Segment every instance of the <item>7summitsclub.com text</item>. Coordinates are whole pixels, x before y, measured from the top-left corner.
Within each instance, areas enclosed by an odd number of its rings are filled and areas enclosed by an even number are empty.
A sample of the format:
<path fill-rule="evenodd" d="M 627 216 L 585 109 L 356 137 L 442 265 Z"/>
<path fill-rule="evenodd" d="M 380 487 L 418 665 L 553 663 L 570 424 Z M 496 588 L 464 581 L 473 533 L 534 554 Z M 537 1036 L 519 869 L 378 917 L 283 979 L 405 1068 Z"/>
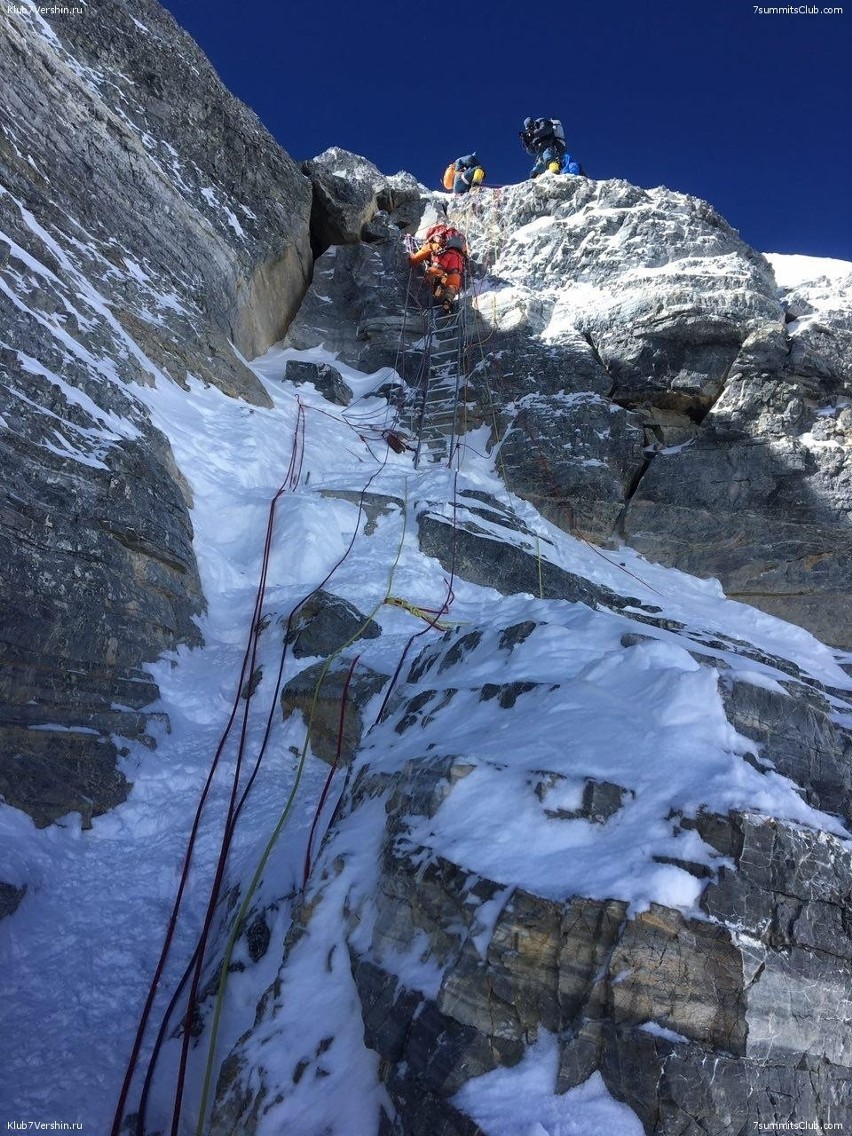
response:
<path fill-rule="evenodd" d="M 753 5 L 753 13 L 761 15 L 843 15 L 843 7 L 824 7 L 806 4 L 802 5 L 768 6 Z"/>

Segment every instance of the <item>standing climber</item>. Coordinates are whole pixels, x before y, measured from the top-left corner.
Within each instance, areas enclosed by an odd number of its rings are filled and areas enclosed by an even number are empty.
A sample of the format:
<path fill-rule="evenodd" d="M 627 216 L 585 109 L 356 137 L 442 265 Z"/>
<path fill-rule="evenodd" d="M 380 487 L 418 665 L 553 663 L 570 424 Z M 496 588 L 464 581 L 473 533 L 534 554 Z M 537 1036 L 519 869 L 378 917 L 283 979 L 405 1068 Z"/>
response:
<path fill-rule="evenodd" d="M 427 230 L 423 245 L 420 250 L 409 255 L 410 264 L 428 262 L 423 275 L 433 284 L 433 295 L 447 313 L 452 310 L 461 289 L 467 260 L 467 249 L 465 237 L 459 230 L 444 222 L 438 222 Z"/>
<path fill-rule="evenodd" d="M 481 185 L 485 177 L 485 171 L 479 161 L 477 154 L 473 153 L 460 157 L 448 166 L 445 172 L 443 182 L 445 189 L 457 195 L 468 193 L 472 188 L 476 188 Z"/>
<path fill-rule="evenodd" d="M 534 118 L 524 118 L 523 129 L 520 133 L 521 142 L 525 150 L 537 159 L 530 175 L 533 179 L 547 170 L 554 173 L 560 172 L 563 158 L 567 148 L 563 126 L 559 119 L 549 118 Z"/>

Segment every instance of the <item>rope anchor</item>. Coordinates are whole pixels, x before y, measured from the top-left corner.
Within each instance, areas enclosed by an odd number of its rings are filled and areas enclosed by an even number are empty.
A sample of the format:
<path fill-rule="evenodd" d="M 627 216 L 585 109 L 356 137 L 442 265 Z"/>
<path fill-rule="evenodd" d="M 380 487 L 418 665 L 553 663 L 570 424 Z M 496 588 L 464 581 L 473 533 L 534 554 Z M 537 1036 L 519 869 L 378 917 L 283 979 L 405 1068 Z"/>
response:
<path fill-rule="evenodd" d="M 441 614 L 440 610 L 421 607 L 413 604 L 403 598 L 389 595 L 384 600 L 385 604 L 402 608 L 411 614 L 422 619 L 438 630 L 447 631 L 461 625 L 461 621 L 442 620 L 437 617 Z"/>

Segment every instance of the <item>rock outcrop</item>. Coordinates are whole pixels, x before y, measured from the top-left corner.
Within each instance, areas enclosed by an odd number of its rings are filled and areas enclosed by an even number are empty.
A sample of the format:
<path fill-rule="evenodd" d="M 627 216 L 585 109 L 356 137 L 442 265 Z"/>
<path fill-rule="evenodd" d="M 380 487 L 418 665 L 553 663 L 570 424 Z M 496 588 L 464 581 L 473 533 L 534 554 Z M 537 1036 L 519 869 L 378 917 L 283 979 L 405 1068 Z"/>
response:
<path fill-rule="evenodd" d="M 836 817 L 852 820 L 849 732 L 835 712 L 838 697 L 792 664 L 709 627 L 691 628 L 645 600 L 558 565 L 554 544 L 529 527 L 524 511 L 464 483 L 450 505 L 431 498 L 414 504 L 420 549 L 450 575 L 509 596 L 556 600 L 622 623 L 620 649 L 645 651 L 677 641 L 704 673 L 707 721 L 719 716 L 737 765 L 725 773 L 727 809 L 706 808 L 703 786 L 688 804 L 676 784 L 634 841 L 656 882 L 638 903 L 579 881 L 583 870 L 567 868 L 566 894 L 545 870 L 497 872 L 500 857 L 459 838 L 450 857 L 437 836 L 447 809 L 463 834 L 467 813 L 500 777 L 511 779 L 518 812 L 550 826 L 545 843 L 574 826 L 568 848 L 600 844 L 648 806 L 642 756 L 584 762 L 581 745 L 530 766 L 523 751 L 533 723 L 566 711 L 564 736 L 570 740 L 596 680 L 594 665 L 572 696 L 568 677 L 537 674 L 535 642 L 555 629 L 530 618 L 511 625 L 466 627 L 421 652 L 354 756 L 353 779 L 286 944 L 280 976 L 260 1002 L 257 1023 L 224 1064 L 211 1131 L 271 1124 L 305 1077 L 327 1075 L 317 1054 L 277 1066 L 253 1042 L 260 1035 L 270 1055 L 288 1053 L 288 994 L 319 934 L 337 917 L 342 931 L 327 956 L 348 955 L 346 983 L 390 1101 L 379 1122 L 381 1136 L 473 1136 L 479 1130 L 457 1094 L 482 1074 L 518 1063 L 543 1032 L 559 1039 L 559 1093 L 600 1075 L 612 1096 L 634 1110 L 649 1136 L 741 1132 L 757 1124 L 827 1126 L 852 1112 L 852 1069 L 847 1036 L 852 935 L 846 913 L 852 878 L 849 843 Z M 807 289 L 785 298 L 769 266 L 707 204 L 662 190 L 549 177 L 454 204 L 454 219 L 469 234 L 479 282 L 466 303 L 482 344 L 467 377 L 466 425 L 488 425 L 494 461 L 507 486 L 558 526 L 598 543 L 631 542 L 657 560 L 720 577 L 736 594 L 844 644 L 851 634 L 840 595 L 849 538 L 845 484 L 846 316 L 832 311 L 815 328 Z M 360 243 L 326 251 L 288 343 L 297 347 L 327 346 L 355 367 L 404 369 L 425 325 L 407 319 L 405 266 L 398 245 Z M 762 809 L 761 779 L 776 788 L 780 777 L 794 794 L 778 817 Z M 375 852 L 355 853 L 352 832 L 363 834 L 366 815 L 383 828 Z M 482 704 L 490 707 L 488 738 L 465 731 L 464 721 Z M 770 555 L 777 574 L 764 597 L 740 589 L 737 580 L 766 581 Z M 635 724 L 636 737 L 656 737 L 659 726 Z M 608 690 L 601 714 L 620 716 Z M 494 844 L 507 840 L 494 818 Z"/>
<path fill-rule="evenodd" d="M 600 541 L 621 537 L 644 555 L 696 575 L 718 577 L 730 595 L 806 627 L 830 643 L 849 646 L 852 639 L 845 596 L 852 543 L 849 521 L 850 498 L 849 365 L 851 279 L 830 289 L 826 280 L 785 295 L 776 285 L 771 268 L 706 203 L 661 189 L 646 191 L 618 182 L 597 183 L 577 178 L 546 178 L 465 203 L 456 212 L 490 278 L 475 304 L 488 328 L 498 332 L 490 344 L 499 399 L 509 406 L 499 451 L 508 483 L 557 523 Z M 524 339 L 547 345 L 551 357 L 541 389 L 525 393 L 543 374 L 524 357 Z M 589 352 L 609 378 L 605 387 L 592 367 Z"/>
<path fill-rule="evenodd" d="M 450 632 L 414 660 L 383 721 L 364 740 L 356 777 L 321 861 L 321 871 L 287 940 L 282 977 L 319 916 L 323 927 L 338 904 L 368 1047 L 381 1057 L 381 1076 L 392 1104 L 379 1129 L 390 1136 L 473 1136 L 477 1128 L 455 1099 L 460 1089 L 482 1073 L 516 1064 L 543 1030 L 559 1038 L 558 1092 L 566 1092 L 599 1071 L 612 1096 L 633 1108 L 649 1136 L 743 1131 L 758 1124 L 838 1124 L 852 1110 L 852 1057 L 846 1024 L 852 1011 L 852 931 L 848 918 L 852 863 L 848 839 L 740 808 L 721 813 L 681 807 L 642 823 L 647 857 L 670 881 L 689 880 L 697 902 L 679 906 L 653 899 L 636 910 L 625 900 L 582 892 L 559 898 L 557 879 L 541 876 L 540 887 L 520 886 L 437 850 L 435 833 L 457 793 L 474 802 L 467 785 L 495 769 L 515 778 L 518 811 L 536 799 L 549 839 L 564 825 L 587 825 L 588 841 L 627 822 L 649 792 L 641 760 L 619 764 L 619 781 L 584 774 L 583 747 L 553 756 L 552 766 L 528 765 L 516 747 L 539 713 L 573 715 L 571 681 L 543 683 L 536 667 L 538 637 L 555 634 L 555 626 L 528 621 Z M 848 756 L 849 736 L 830 722 L 830 699 L 804 676 L 790 677 L 785 660 L 765 658 L 786 685 L 780 694 L 748 680 L 753 662 L 730 652 L 726 666 L 688 631 L 657 633 L 678 634 L 691 655 L 716 676 L 715 700 L 743 732 L 742 767 L 759 779 L 779 767 L 808 793 L 833 752 Z M 287 1096 L 291 1070 L 260 1063 L 250 1034 L 226 1062 L 211 1130 L 219 1136 L 238 1120 L 250 1131 Z M 365 892 L 359 881 L 368 867 L 351 868 L 352 832 L 361 832 L 367 810 L 386 819 L 378 850 L 378 881 Z M 493 705 L 493 742 L 479 736 L 470 755 L 449 751 L 472 700 Z M 271 1054 L 282 995 L 277 983 L 260 1004 L 258 1024 Z M 484 685 L 467 679 L 481 670 L 511 667 L 511 679 Z M 655 637 L 623 635 L 624 651 L 654 649 Z M 618 616 L 629 627 L 633 611 Z"/>
<path fill-rule="evenodd" d="M 849 297 L 852 283 L 817 281 L 787 293 L 778 287 L 769 261 L 748 247 L 708 203 L 663 189 L 645 190 L 621 182 L 545 176 L 535 181 L 453 201 L 450 216 L 469 236 L 476 282 L 468 297 L 471 336 L 465 417 L 467 427 L 490 426 L 495 457 L 508 486 L 556 524 L 600 544 L 627 542 L 648 557 L 700 576 L 718 576 L 729 594 L 806 627 L 830 643 L 849 646 L 852 636 L 845 597 L 850 552 Z M 318 262 L 314 283 L 286 342 L 301 349 L 322 343 L 352 365 L 371 372 L 387 366 L 414 382 L 416 346 L 425 329 L 417 307 L 406 302 L 407 271 L 398 241 L 330 248 Z M 376 176 L 366 163 L 348 174 L 363 198 Z"/>
<path fill-rule="evenodd" d="M 314 159 L 303 163 L 302 169 L 310 177 L 314 192 L 314 207 L 312 219 L 312 235 L 317 257 L 331 246 L 382 241 L 402 230 L 413 230 L 419 222 L 423 209 L 421 193 L 422 188 L 411 175 L 402 172 L 389 178 L 368 161 L 338 147 L 332 147 Z"/>

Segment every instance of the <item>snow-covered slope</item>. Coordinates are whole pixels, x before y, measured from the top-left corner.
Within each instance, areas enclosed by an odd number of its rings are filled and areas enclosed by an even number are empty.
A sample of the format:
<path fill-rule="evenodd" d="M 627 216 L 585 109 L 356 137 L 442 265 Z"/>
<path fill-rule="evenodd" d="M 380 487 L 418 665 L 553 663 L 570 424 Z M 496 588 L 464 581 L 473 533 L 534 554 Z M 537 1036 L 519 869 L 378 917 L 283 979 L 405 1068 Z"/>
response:
<path fill-rule="evenodd" d="M 728 861 L 679 820 L 732 809 L 779 818 L 845 847 L 844 827 L 805 803 L 800 785 L 772 768 L 772 758 L 728 723 L 718 680 L 780 695 L 785 689 L 830 690 L 840 716 L 852 685 L 832 652 L 805 632 L 724 598 L 718 585 L 646 563 L 626 549 L 604 553 L 561 532 L 505 491 L 474 435 L 467 439 L 458 474 L 430 467 L 418 472 L 381 442 L 388 404 L 368 396 L 342 411 L 310 391 L 281 381 L 287 354 L 276 350 L 256 365 L 274 405 L 252 408 L 196 383 L 185 393 L 163 379 L 144 396 L 192 486 L 196 547 L 209 609 L 201 624 L 206 647 L 166 659 L 155 671 L 171 726 L 155 753 L 137 752 L 124 767 L 135 783 L 130 800 L 82 837 L 73 817 L 43 833 L 13 809 L 0 814 L 13 851 L 8 878 L 31 886 L 17 914 L 0 925 L 4 948 L 14 952 L 15 988 L 6 999 L 11 1014 L 39 1012 L 39 1037 L 6 1059 L 20 1107 L 32 1114 L 79 1119 L 101 1131 L 109 1120 L 126 1058 L 128 1029 L 151 972 L 193 808 L 234 693 L 252 613 L 269 502 L 286 477 L 301 407 L 306 419 L 302 478 L 282 496 L 272 551 L 259 665 L 264 668 L 248 733 L 255 751 L 278 692 L 273 679 L 281 649 L 281 619 L 355 543 L 326 586 L 378 620 L 383 635 L 363 645 L 361 661 L 390 678 L 413 632 L 427 652 L 422 675 L 396 688 L 405 702 L 369 735 L 360 761 L 367 775 L 398 778 L 429 753 L 456 754 L 466 771 L 431 819 L 413 809 L 401 828 L 422 863 L 435 856 L 495 882 L 500 888 L 479 910 L 470 941 L 483 945 L 513 887 L 562 903 L 577 895 L 624 902 L 631 917 L 657 903 L 694 917 L 705 882 Z M 321 1080 L 304 1079 L 265 1121 L 262 1131 L 336 1132 L 348 1136 L 372 1131 L 381 1097 L 374 1058 L 363 1046 L 349 964 L 313 965 L 345 941 L 348 908 L 372 905 L 386 812 L 368 800 L 343 820 L 313 876 L 318 884 L 336 862 L 306 934 L 295 946 L 271 1024 L 245 1047 L 282 1081 L 328 1037 Z M 441 609 L 447 599 L 447 571 L 418 547 L 418 517 L 424 506 L 464 524 L 473 494 L 485 494 L 525 528 L 520 543 L 549 563 L 622 600 L 620 607 L 511 595 L 454 577 L 447 633 L 384 601 L 391 594 L 423 609 Z M 272 943 L 262 962 L 230 977 L 220 1056 L 253 1021 L 255 994 L 272 980 L 292 900 L 299 892 L 305 841 L 327 769 L 308 757 L 291 817 L 269 860 L 252 909 L 265 912 Z M 295 779 L 305 729 L 299 720 L 276 717 L 272 742 L 238 828 L 226 883 L 232 888 L 251 876 Z M 214 783 L 178 947 L 185 962 L 191 948 L 215 855 L 228 784 L 225 770 Z M 437 993 L 443 975 L 425 940 L 381 961 L 414 989 Z M 607 823 L 582 816 L 584 786 L 591 781 L 620 786 L 621 797 Z M 436 712 L 399 733 L 407 705 L 426 689 L 442 693 Z M 170 1042 L 151 1118 L 154 1127 L 168 1114 Z M 368 486 L 385 504 L 370 525 L 351 496 Z M 600 1115 L 602 1097 L 589 1091 L 571 1104 L 573 1118 Z M 487 1078 L 480 1098 L 469 1087 L 458 1102 L 470 1115 L 487 1114 Z M 476 519 L 481 531 L 505 541 L 509 530 L 496 512 Z M 374 389 L 377 376 L 360 376 L 337 363 L 355 392 Z M 194 1055 L 189 1105 L 196 1103 L 204 1045 Z M 531 624 L 513 650 L 499 645 L 508 628 Z M 454 644 L 474 634 L 479 640 L 446 665 Z M 555 1105 L 544 1091 L 540 1121 L 547 1132 Z M 366 709 L 369 722 L 379 713 L 379 696 Z M 698 877 L 681 862 L 707 865 Z M 295 355 L 328 362 L 322 351 Z M 304 664 L 290 659 L 284 679 Z"/>

